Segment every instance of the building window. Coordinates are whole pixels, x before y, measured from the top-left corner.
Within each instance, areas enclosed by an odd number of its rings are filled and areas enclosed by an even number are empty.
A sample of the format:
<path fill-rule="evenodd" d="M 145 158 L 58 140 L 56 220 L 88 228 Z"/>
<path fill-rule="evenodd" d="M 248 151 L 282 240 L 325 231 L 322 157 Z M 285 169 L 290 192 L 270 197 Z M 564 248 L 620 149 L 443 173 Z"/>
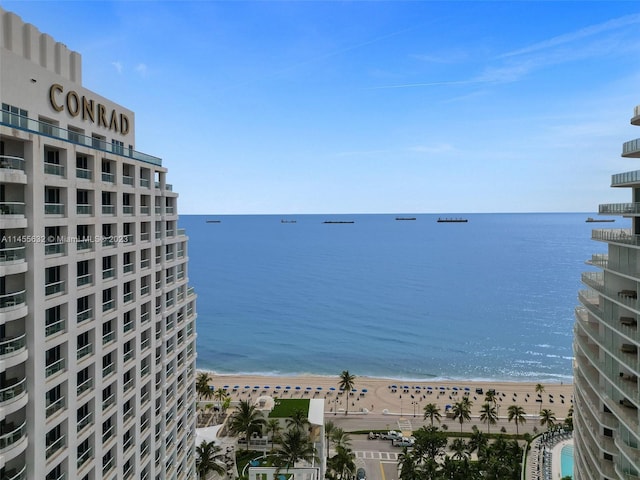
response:
<path fill-rule="evenodd" d="M 28 114 L 27 110 L 21 109 L 17 107 L 2 103 L 2 122 L 8 124 L 22 128 L 28 128 Z"/>

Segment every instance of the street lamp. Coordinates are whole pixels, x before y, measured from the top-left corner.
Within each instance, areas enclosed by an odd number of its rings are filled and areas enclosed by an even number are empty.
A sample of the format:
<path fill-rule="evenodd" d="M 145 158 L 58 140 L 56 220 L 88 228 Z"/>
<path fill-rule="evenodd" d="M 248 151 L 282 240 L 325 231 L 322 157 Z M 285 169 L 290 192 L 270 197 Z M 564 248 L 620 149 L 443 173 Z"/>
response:
<path fill-rule="evenodd" d="M 413 409 L 413 415 L 414 419 L 416 415 L 416 407 L 418 403 L 417 401 L 412 401 Z"/>
<path fill-rule="evenodd" d="M 402 395 L 401 396 L 401 394 L 399 395 L 400 401 L 400 415 L 402 418 L 403 412 Z"/>

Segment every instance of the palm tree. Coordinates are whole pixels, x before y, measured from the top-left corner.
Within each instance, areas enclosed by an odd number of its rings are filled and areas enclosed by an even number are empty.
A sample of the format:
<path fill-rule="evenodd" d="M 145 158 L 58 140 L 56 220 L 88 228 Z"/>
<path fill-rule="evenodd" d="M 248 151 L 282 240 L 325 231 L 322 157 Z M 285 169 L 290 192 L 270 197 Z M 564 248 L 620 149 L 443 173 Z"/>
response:
<path fill-rule="evenodd" d="M 453 408 L 452 406 L 453 420 L 457 419 L 460 423 L 460 430 L 462 433 L 462 426 L 464 421 L 468 421 L 471 419 L 470 415 L 471 411 L 472 403 L 467 397 L 463 397 L 461 401 L 454 403 Z"/>
<path fill-rule="evenodd" d="M 332 431 L 331 438 L 332 442 L 335 447 L 350 447 L 350 438 L 349 434 L 345 432 L 342 428 L 334 428 L 333 433 Z"/>
<path fill-rule="evenodd" d="M 480 412 L 480 419 L 483 423 L 487 423 L 488 430 L 488 434 L 490 434 L 490 425 L 495 424 L 497 420 L 497 416 L 496 409 L 491 403 L 487 402 L 482 405 Z"/>
<path fill-rule="evenodd" d="M 280 447 L 276 452 L 278 466 L 283 466 L 287 469 L 295 466 L 296 462 L 303 460 L 309 462 L 316 460 L 316 450 L 306 433 L 296 428 L 294 428 L 284 433 L 281 440 Z"/>
<path fill-rule="evenodd" d="M 327 458 L 329 458 L 329 453 L 330 439 L 333 433 L 336 428 L 334 423 L 330 421 L 327 421 L 324 426 L 325 437 L 326 439 L 325 445 L 326 445 Z"/>
<path fill-rule="evenodd" d="M 399 478 L 402 480 L 413 480 L 416 476 L 416 463 L 412 455 L 408 451 L 408 447 L 403 447 L 402 452 L 398 456 L 398 462 L 400 469 Z"/>
<path fill-rule="evenodd" d="M 265 430 L 267 435 L 271 434 L 271 439 L 272 445 L 271 450 L 273 450 L 275 441 L 279 436 L 281 429 L 280 423 L 278 419 L 274 418 L 268 420 L 265 426 Z"/>
<path fill-rule="evenodd" d="M 485 455 L 488 444 L 488 438 L 474 425 L 472 428 L 472 433 L 469 442 L 469 450 L 472 454 L 472 452 L 477 451 L 477 458 L 482 459 Z"/>
<path fill-rule="evenodd" d="M 196 392 L 198 397 L 206 399 L 211 398 L 212 393 L 209 384 L 209 374 L 205 372 L 200 372 L 196 379 Z"/>
<path fill-rule="evenodd" d="M 464 440 L 460 438 L 456 438 L 451 442 L 450 448 L 453 453 L 452 458 L 456 460 L 469 460 L 470 456 L 469 449 L 468 451 L 468 446 Z"/>
<path fill-rule="evenodd" d="M 356 471 L 355 458 L 355 453 L 349 448 L 341 446 L 336 446 L 336 454 L 329 460 L 328 465 L 330 469 L 336 474 L 336 478 L 340 480 L 352 478 Z"/>
<path fill-rule="evenodd" d="M 222 388 L 219 388 L 213 392 L 213 399 L 217 401 L 222 405 L 224 401 L 229 395 L 226 390 Z"/>
<path fill-rule="evenodd" d="M 340 374 L 338 386 L 346 393 L 346 406 L 345 415 L 349 414 L 348 413 L 349 399 L 349 395 L 350 391 L 354 388 L 355 384 L 355 375 L 351 375 L 347 369 Z"/>
<path fill-rule="evenodd" d="M 199 478 L 203 480 L 206 479 L 209 473 L 214 471 L 222 476 L 225 472 L 225 468 L 218 461 L 222 455 L 222 449 L 213 442 L 208 442 L 204 439 L 196 448 L 196 467 Z"/>
<path fill-rule="evenodd" d="M 288 428 L 296 428 L 301 430 L 305 430 L 305 428 L 309 425 L 309 421 L 305 412 L 300 409 L 296 409 L 291 413 L 290 417 L 286 419 L 286 423 Z"/>
<path fill-rule="evenodd" d="M 485 402 L 492 403 L 495 405 L 497 403 L 497 399 L 495 390 L 491 389 L 487 391 L 485 395 Z"/>
<path fill-rule="evenodd" d="M 545 388 L 542 384 L 538 383 L 535 387 L 535 391 L 538 395 L 540 398 L 540 402 L 539 411 L 541 411 L 542 403 L 542 395 L 540 394 L 544 393 L 545 389 Z"/>
<path fill-rule="evenodd" d="M 430 403 L 425 405 L 423 409 L 424 413 L 423 419 L 425 420 L 429 418 L 431 422 L 431 426 L 433 427 L 434 419 L 440 423 L 441 414 L 440 416 L 440 410 L 436 404 Z"/>
<path fill-rule="evenodd" d="M 250 439 L 252 432 L 260 432 L 265 424 L 265 420 L 259 410 L 247 400 L 241 400 L 236 411 L 231 416 L 229 425 L 230 431 L 234 434 L 244 433 L 246 437 L 248 452 Z"/>
<path fill-rule="evenodd" d="M 542 409 L 540 413 L 540 425 L 542 426 L 546 426 L 547 430 L 554 426 L 556 419 L 555 414 L 549 409 Z"/>
<path fill-rule="evenodd" d="M 524 408 L 518 405 L 510 405 L 508 408 L 508 421 L 510 422 L 513 420 L 515 420 L 517 436 L 519 435 L 519 424 L 526 423 L 525 412 Z"/>

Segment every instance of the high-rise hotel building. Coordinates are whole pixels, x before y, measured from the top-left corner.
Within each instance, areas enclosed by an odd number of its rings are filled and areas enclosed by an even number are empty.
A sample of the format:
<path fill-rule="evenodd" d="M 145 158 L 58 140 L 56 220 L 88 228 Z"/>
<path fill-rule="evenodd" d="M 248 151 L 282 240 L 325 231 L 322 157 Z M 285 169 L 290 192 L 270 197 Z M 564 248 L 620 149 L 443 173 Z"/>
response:
<path fill-rule="evenodd" d="M 640 288 L 640 170 L 612 175 L 611 187 L 626 187 L 631 189 L 631 203 L 599 205 L 599 213 L 627 217 L 631 224 L 631 229 L 611 228 L 593 229 L 592 239 L 606 243 L 608 253 L 594 255 L 587 263 L 599 268 L 597 272 L 584 273 L 581 280 L 588 289 L 578 292 L 581 306 L 576 309 L 574 348 L 575 361 L 574 366 L 574 479 L 579 480 L 599 480 L 603 479 L 640 480 L 640 393 L 638 379 L 640 375 L 640 332 L 638 325 L 640 306 L 638 295 Z M 640 158 L 640 138 L 624 143 L 622 157 Z M 640 106 L 637 106 L 630 124 L 640 126 Z"/>
<path fill-rule="evenodd" d="M 187 284 L 187 237 L 177 226 L 177 198 L 159 158 L 135 151 L 135 113 L 83 87 L 80 55 L 8 12 L 0 9 L 0 366 L 0 479 L 54 480 L 137 479 L 195 479 L 195 295 Z"/>

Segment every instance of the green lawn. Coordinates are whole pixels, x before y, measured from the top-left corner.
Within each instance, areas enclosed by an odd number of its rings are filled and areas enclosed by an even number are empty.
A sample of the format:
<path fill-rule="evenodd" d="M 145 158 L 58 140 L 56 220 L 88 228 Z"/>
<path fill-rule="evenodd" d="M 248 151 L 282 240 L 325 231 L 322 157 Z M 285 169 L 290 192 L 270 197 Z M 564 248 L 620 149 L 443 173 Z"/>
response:
<path fill-rule="evenodd" d="M 295 411 L 300 410 L 307 416 L 309 411 L 309 399 L 279 399 L 275 398 L 275 408 L 269 413 L 269 418 L 290 418 Z"/>

